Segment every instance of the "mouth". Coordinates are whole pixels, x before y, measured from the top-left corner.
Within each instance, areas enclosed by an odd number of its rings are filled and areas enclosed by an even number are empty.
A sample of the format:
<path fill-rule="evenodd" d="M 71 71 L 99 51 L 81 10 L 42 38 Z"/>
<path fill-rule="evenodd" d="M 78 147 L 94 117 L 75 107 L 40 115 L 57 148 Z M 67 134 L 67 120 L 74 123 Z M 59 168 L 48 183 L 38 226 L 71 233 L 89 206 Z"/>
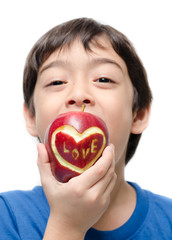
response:
<path fill-rule="evenodd" d="M 109 136 L 107 127 L 103 120 L 92 112 L 96 109 L 87 108 L 88 112 L 84 112 L 85 108 L 84 106 L 80 111 L 74 111 L 77 109 L 70 109 L 70 111 L 67 111 L 58 115 L 56 119 L 51 123 L 46 132 L 44 140 L 45 145 L 48 151 L 53 173 L 59 180 L 65 171 L 68 174 L 70 171 L 71 176 L 80 174 L 84 171 L 90 167 L 98 160 L 102 153 L 104 149 L 109 143 Z M 60 173 L 60 168 L 62 171 Z"/>
<path fill-rule="evenodd" d="M 65 114 L 71 112 L 69 113 L 76 112 L 76 113 L 79 112 L 77 113 L 82 112 L 89 113 L 98 117 L 102 118 L 99 113 L 98 115 L 96 110 L 91 107 L 88 106 L 84 104 L 80 107 L 74 107 L 70 109 L 67 109 L 59 113 L 58 115 Z"/>

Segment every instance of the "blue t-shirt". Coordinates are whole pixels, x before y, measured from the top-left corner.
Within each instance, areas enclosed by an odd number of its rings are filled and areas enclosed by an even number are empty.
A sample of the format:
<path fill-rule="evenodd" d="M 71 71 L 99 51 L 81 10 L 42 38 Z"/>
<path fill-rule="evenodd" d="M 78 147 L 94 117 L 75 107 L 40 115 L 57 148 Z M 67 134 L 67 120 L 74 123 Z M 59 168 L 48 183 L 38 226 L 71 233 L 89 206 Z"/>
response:
<path fill-rule="evenodd" d="M 152 193 L 150 191 L 142 190 L 136 183 L 129 183 L 135 188 L 137 195 L 137 201 L 135 209 L 129 220 L 121 227 L 112 231 L 99 231 L 92 228 L 88 231 L 85 237 L 85 240 L 151 240 L 161 240 L 165 239 L 168 240 L 172 239 L 172 200 Z M 41 240 L 43 237 L 50 211 L 48 203 L 44 193 L 42 187 L 36 187 L 31 191 L 13 191 L 0 194 L 0 240 Z"/>

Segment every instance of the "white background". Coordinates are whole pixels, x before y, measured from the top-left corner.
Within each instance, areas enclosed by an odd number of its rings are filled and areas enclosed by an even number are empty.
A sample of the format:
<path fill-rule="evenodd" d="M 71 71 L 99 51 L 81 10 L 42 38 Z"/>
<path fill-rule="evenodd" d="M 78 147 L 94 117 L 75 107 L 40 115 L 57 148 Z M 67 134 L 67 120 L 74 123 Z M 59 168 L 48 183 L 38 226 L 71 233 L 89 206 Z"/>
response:
<path fill-rule="evenodd" d="M 103 23 L 109 24 L 121 31 L 132 41 L 147 70 L 150 84 L 152 89 L 154 98 L 150 123 L 148 128 L 143 135 L 139 147 L 135 156 L 126 168 L 126 179 L 132 181 L 139 183 L 142 187 L 163 195 L 172 197 L 172 108 L 172 11 L 171 0 L 164 0 L 160 1 L 156 0 L 127 0 L 113 1 L 89 0 L 85 1 L 77 0 L 67 1 L 63 0 L 33 0 L 27 1 L 21 0 L 9 1 L 8 0 L 0 2 L 0 192 L 16 189 L 29 189 L 38 184 L 39 184 L 39 175 L 36 162 L 37 158 L 36 144 L 37 140 L 31 137 L 25 129 L 25 125 L 22 110 L 23 101 L 22 88 L 22 79 L 23 69 L 26 57 L 32 46 L 37 40 L 43 34 L 51 28 L 60 23 L 78 17 L 91 17 Z"/>

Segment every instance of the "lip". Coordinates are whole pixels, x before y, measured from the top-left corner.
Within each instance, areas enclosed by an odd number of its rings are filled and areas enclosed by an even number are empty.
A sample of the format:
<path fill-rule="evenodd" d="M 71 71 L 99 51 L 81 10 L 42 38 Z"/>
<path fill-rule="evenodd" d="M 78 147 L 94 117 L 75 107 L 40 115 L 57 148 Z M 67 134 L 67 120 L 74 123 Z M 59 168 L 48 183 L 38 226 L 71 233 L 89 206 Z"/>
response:
<path fill-rule="evenodd" d="M 102 117 L 102 114 L 99 114 L 95 113 L 95 111 L 94 110 L 90 108 L 88 110 L 88 107 L 85 107 L 83 112 L 92 114 L 93 115 L 100 118 L 105 122 L 104 117 Z M 60 115 L 65 114 L 71 112 L 82 112 L 82 109 L 80 108 L 81 109 L 77 108 L 72 108 L 72 109 L 65 111 L 60 112 L 56 117 L 54 120 Z"/>

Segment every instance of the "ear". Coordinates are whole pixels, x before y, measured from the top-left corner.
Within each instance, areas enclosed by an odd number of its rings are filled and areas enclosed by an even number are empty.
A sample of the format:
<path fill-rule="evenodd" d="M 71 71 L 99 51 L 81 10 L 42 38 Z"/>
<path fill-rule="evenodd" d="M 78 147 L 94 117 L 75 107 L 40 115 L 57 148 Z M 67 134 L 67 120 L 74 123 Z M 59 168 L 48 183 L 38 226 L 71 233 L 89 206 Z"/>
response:
<path fill-rule="evenodd" d="M 31 111 L 26 105 L 25 102 L 23 106 L 23 110 L 26 126 L 27 131 L 31 134 L 29 135 L 31 135 L 35 137 L 38 137 L 37 131 L 36 127 L 35 116 Z"/>
<path fill-rule="evenodd" d="M 151 106 L 149 105 L 148 107 L 142 110 L 136 110 L 133 117 L 133 121 L 131 131 L 131 133 L 135 134 L 139 134 L 143 132 L 146 128 L 148 126 L 150 115 Z"/>

